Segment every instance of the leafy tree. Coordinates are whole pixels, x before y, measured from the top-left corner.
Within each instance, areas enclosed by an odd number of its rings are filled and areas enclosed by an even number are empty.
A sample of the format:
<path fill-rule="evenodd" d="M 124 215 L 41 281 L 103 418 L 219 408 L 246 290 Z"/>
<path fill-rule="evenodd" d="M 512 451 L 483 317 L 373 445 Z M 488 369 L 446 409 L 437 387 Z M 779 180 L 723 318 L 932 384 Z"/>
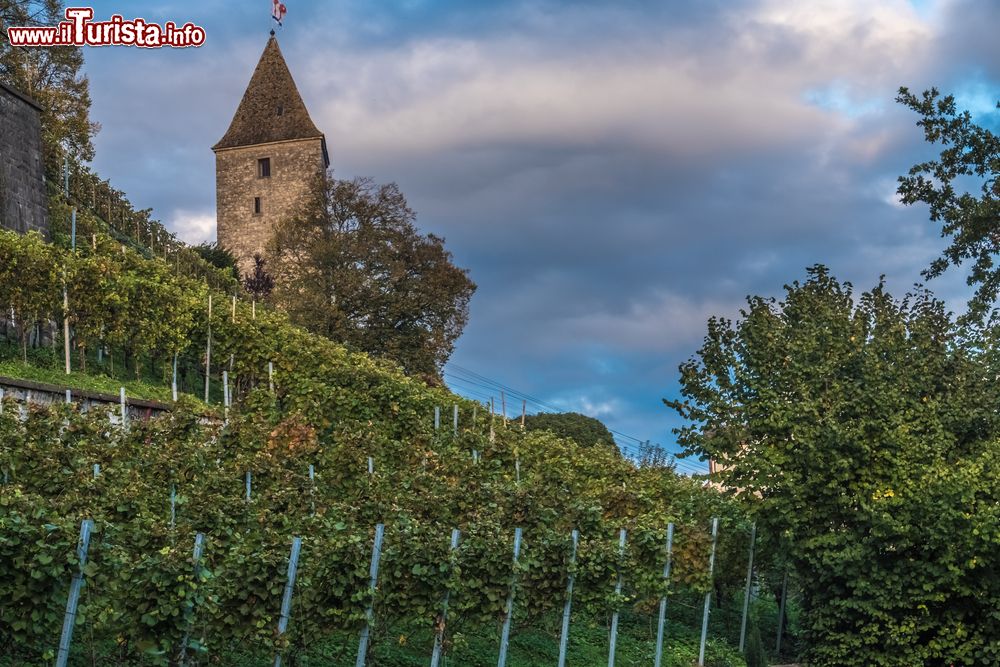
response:
<path fill-rule="evenodd" d="M 239 279 L 239 271 L 236 259 L 228 250 L 216 243 L 210 243 L 206 242 L 198 245 L 194 246 L 194 250 L 206 261 L 217 268 L 224 270 L 227 274 L 231 274 L 235 279 Z"/>
<path fill-rule="evenodd" d="M 926 278 L 939 276 L 951 265 L 959 266 L 966 261 L 974 262 L 967 282 L 979 286 L 972 304 L 974 314 L 983 313 L 1000 294 L 1000 269 L 995 262 L 1000 249 L 1000 136 L 974 122 L 969 111 L 958 111 L 953 95 L 943 96 L 934 87 L 918 96 L 904 87 L 899 90 L 897 101 L 921 115 L 917 125 L 922 128 L 926 142 L 942 146 L 939 158 L 916 164 L 899 181 L 898 193 L 905 204 L 923 203 L 928 204 L 931 220 L 942 225 L 942 236 L 951 237 L 951 246 L 923 272 Z M 978 193 L 966 189 L 967 186 L 978 186 Z"/>
<path fill-rule="evenodd" d="M 89 119 L 90 104 L 89 81 L 81 72 L 84 60 L 82 50 L 76 47 L 29 48 L 11 46 L 7 36 L 7 26 L 53 26 L 65 19 L 63 3 L 59 0 L 0 0 L 0 79 L 34 99 L 42 109 L 42 128 L 46 163 L 51 168 L 57 166 L 64 146 L 78 160 L 92 160 L 94 151 L 91 139 L 100 127 Z"/>
<path fill-rule="evenodd" d="M 441 237 L 420 234 L 414 225 L 415 216 L 396 184 L 376 185 L 369 179 L 339 180 L 329 177 L 318 180 L 313 199 L 300 213 L 278 225 L 269 249 L 277 284 L 275 299 L 298 325 L 362 351 L 396 360 L 408 373 L 438 377 L 467 321 L 468 303 L 476 287 L 465 271 L 454 265 Z"/>
<path fill-rule="evenodd" d="M 252 272 L 247 274 L 243 278 L 243 288 L 257 301 L 267 298 L 273 290 L 275 285 L 274 278 L 266 269 L 266 260 L 259 252 L 253 255 L 254 266 Z"/>
<path fill-rule="evenodd" d="M 571 439 L 583 447 L 602 446 L 609 447 L 617 451 L 617 447 L 612 434 L 604 424 L 595 418 L 573 412 L 568 413 L 542 413 L 526 416 L 525 425 L 527 431 L 540 430 L 547 430 L 561 437 Z"/>
<path fill-rule="evenodd" d="M 690 422 L 677 433 L 688 452 L 723 462 L 722 481 L 754 508 L 763 533 L 779 536 L 803 590 L 803 621 L 812 665 L 888 665 L 995 664 L 1000 658 L 1000 623 L 993 611 L 1000 594 L 997 517 L 1000 498 L 997 457 L 999 425 L 995 329 L 958 330 L 939 301 L 922 289 L 897 302 L 880 285 L 856 298 L 850 284 L 837 282 L 823 266 L 810 268 L 807 282 L 787 285 L 784 301 L 752 296 L 738 323 L 712 317 L 705 340 L 696 356 L 681 366 L 683 401 L 665 401 Z"/>

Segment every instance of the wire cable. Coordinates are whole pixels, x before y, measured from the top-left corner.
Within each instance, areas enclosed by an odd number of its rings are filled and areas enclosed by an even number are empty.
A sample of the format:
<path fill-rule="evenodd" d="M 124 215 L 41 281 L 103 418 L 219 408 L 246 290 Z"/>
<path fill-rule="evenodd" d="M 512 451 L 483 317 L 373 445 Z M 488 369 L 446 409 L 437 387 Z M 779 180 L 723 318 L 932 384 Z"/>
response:
<path fill-rule="evenodd" d="M 444 372 L 445 377 L 452 383 L 460 383 L 468 386 L 456 388 L 459 393 L 469 394 L 493 401 L 494 395 L 487 396 L 481 390 L 492 392 L 498 391 L 545 411 L 563 414 L 567 411 L 477 372 L 454 363 L 449 362 Z M 654 447 L 664 453 L 675 469 L 694 475 L 703 475 L 708 472 L 702 467 L 689 461 L 681 459 L 658 444 L 653 445 L 650 441 L 609 428 L 610 433 L 616 437 L 616 443 L 623 452 L 636 458 L 640 457 L 645 453 L 643 447 L 648 442 Z"/>

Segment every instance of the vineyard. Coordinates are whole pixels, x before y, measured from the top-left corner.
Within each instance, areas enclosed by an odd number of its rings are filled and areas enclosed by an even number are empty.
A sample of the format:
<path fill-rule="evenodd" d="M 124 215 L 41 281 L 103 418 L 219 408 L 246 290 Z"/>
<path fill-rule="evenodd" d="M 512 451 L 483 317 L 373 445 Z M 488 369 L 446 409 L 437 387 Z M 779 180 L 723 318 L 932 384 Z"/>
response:
<path fill-rule="evenodd" d="M 658 606 L 667 600 L 664 664 L 692 664 L 697 658 L 702 599 L 710 592 L 714 601 L 705 664 L 744 665 L 735 647 L 747 568 L 750 524 L 737 504 L 666 467 L 638 465 L 610 448 L 579 446 L 543 431 L 525 432 L 481 406 L 404 376 L 393 365 L 360 355 L 289 325 L 280 314 L 213 289 L 160 258 L 147 258 L 97 232 L 73 251 L 27 236 L 0 233 L 0 302 L 9 307 L 16 354 L 23 358 L 62 358 L 61 321 L 69 320 L 73 366 L 96 373 L 123 371 L 180 387 L 170 418 L 112 425 L 108 413 L 80 413 L 71 406 L 21 411 L 8 404 L 0 417 L 0 570 L 11 573 L 0 585 L 0 645 L 16 664 L 47 664 L 57 655 L 74 573 L 82 585 L 68 664 L 271 664 L 278 655 L 291 664 L 362 664 L 424 664 L 437 641 L 445 664 L 495 664 L 502 640 L 485 655 L 471 648 L 485 637 L 512 637 L 510 665 L 535 664 L 517 654 L 519 628 L 542 633 L 558 651 L 566 602 L 571 598 L 569 658 L 572 665 L 575 633 L 604 636 L 600 652 L 607 657 L 608 626 L 623 625 L 619 664 L 651 664 Z M 414 662 L 394 661 L 385 650 L 422 641 Z M 776 560 L 762 538 L 756 568 L 765 572 Z M 767 579 L 761 576 L 753 589 L 772 608 Z M 644 636 L 640 663 L 626 640 Z M 81 526 L 92 527 L 86 552 L 82 551 Z M 722 519 L 715 549 L 711 532 L 714 518 Z M 359 652 L 359 635 L 371 638 Z M 675 532 L 668 552 L 667 526 Z"/>

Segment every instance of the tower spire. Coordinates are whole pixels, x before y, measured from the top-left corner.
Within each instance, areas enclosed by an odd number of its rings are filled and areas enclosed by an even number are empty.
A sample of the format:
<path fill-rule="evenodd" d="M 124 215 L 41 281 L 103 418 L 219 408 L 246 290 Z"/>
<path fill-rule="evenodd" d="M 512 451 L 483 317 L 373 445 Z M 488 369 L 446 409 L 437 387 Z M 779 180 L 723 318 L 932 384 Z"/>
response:
<path fill-rule="evenodd" d="M 212 149 L 216 150 L 283 141 L 313 138 L 321 138 L 326 155 L 325 137 L 312 120 L 279 47 L 278 42 L 272 32 L 228 129 L 222 138 Z M 326 157 L 326 167 L 330 163 Z"/>

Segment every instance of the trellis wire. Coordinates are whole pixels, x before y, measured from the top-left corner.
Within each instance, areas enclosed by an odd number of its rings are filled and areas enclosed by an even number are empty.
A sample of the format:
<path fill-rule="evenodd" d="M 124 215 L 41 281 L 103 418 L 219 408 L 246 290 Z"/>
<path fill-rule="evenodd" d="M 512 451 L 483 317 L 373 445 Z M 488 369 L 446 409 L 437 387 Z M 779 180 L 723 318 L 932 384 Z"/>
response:
<path fill-rule="evenodd" d="M 574 529 L 571 534 L 571 538 L 572 544 L 569 565 L 570 568 L 567 580 L 566 599 L 564 605 L 560 638 L 558 667 L 565 667 L 568 642 L 568 635 L 571 616 L 571 611 L 573 591 L 575 580 L 575 567 L 579 536 L 579 531 Z"/>
<path fill-rule="evenodd" d="M 699 667 L 703 667 L 706 647 L 709 615 L 710 611 L 711 586 L 705 594 L 698 663 Z M 714 518 L 712 524 L 712 542 L 709 563 L 709 578 L 711 583 L 713 577 L 718 533 L 718 528 L 719 518 Z"/>
<path fill-rule="evenodd" d="M 611 622 L 608 663 L 608 667 L 614 667 L 619 617 L 619 601 L 623 585 L 623 571 L 619 569 L 615 587 L 615 591 L 616 603 Z M 619 534 L 619 559 L 624 559 L 626 539 L 627 532 L 623 527 Z"/>
<path fill-rule="evenodd" d="M 505 667 L 507 659 L 510 632 L 513 614 L 514 597 L 517 579 L 516 574 L 521 545 L 522 529 L 519 527 L 515 529 L 514 537 L 513 560 L 513 572 L 511 580 L 511 584 L 505 607 L 505 615 L 502 632 L 498 662 L 498 667 Z"/>
<path fill-rule="evenodd" d="M 371 626 L 374 619 L 374 599 L 376 591 L 379 565 L 384 537 L 384 524 L 380 523 L 376 525 L 370 569 L 369 600 L 366 612 L 366 621 L 360 635 L 358 652 L 355 667 L 364 667 L 366 660 Z"/>
<path fill-rule="evenodd" d="M 290 617 L 293 592 L 297 571 L 298 562 L 301 548 L 301 537 L 293 537 L 289 558 L 286 582 L 283 595 L 280 615 L 278 625 L 277 633 L 279 637 L 286 632 Z M 282 661 L 280 652 L 275 655 L 274 667 L 281 667 Z"/>
<path fill-rule="evenodd" d="M 660 600 L 657 630 L 657 636 L 654 663 L 654 667 L 661 667 L 663 645 L 667 604 L 667 593 L 666 590 Z M 667 525 L 666 548 L 666 561 L 664 566 L 663 575 L 664 584 L 669 587 L 669 581 L 672 562 L 672 554 L 674 530 L 674 525 L 672 522 Z"/>
<path fill-rule="evenodd" d="M 750 542 L 748 560 L 748 564 L 744 595 L 739 643 L 739 650 L 741 654 L 744 651 L 751 590 L 753 571 L 755 542 L 756 538 L 756 524 L 754 523 L 751 528 Z"/>
<path fill-rule="evenodd" d="M 170 529 L 172 532 L 175 528 L 176 522 L 176 485 L 172 484 L 170 491 Z"/>
<path fill-rule="evenodd" d="M 209 404 L 210 377 L 211 361 L 211 344 L 212 340 L 211 329 L 212 305 L 212 294 L 209 292 L 208 299 L 207 339 L 206 342 L 205 372 L 204 403 Z"/>
<path fill-rule="evenodd" d="M 66 376 L 71 374 L 70 354 L 70 336 L 69 313 L 68 291 L 66 283 L 66 274 L 64 269 L 63 274 L 63 328 L 64 350 L 65 372 Z"/>
<path fill-rule="evenodd" d="M 430 667 L 438 667 L 440 661 L 446 624 L 450 593 L 450 588 L 445 593 L 442 605 L 442 610 L 439 621 L 432 652 Z M 450 550 L 452 555 L 457 549 L 460 537 L 460 531 L 452 528 Z"/>
<path fill-rule="evenodd" d="M 120 387 L 120 399 L 121 421 L 123 429 L 127 431 L 129 427 L 125 387 Z"/>
<path fill-rule="evenodd" d="M 197 584 L 200 574 L 200 562 L 203 552 L 204 538 L 204 534 L 200 532 L 196 534 L 193 555 L 193 565 L 195 580 Z M 193 618 L 190 618 L 182 641 L 180 657 L 182 666 L 186 664 L 186 656 L 187 648 L 189 644 L 191 628 L 193 624 Z M 191 602 L 193 612 L 193 601 L 192 604 Z"/>
<path fill-rule="evenodd" d="M 78 570 L 72 577 L 56 661 L 56 667 L 65 667 L 68 659 L 77 612 L 80 592 L 83 582 L 84 570 L 86 563 L 89 547 L 91 532 L 93 528 L 93 520 L 87 519 L 82 521 L 77 551 L 78 565 Z"/>
<path fill-rule="evenodd" d="M 224 420 L 228 423 L 228 417 L 230 402 L 228 372 L 227 370 L 222 370 L 223 392 Z"/>

